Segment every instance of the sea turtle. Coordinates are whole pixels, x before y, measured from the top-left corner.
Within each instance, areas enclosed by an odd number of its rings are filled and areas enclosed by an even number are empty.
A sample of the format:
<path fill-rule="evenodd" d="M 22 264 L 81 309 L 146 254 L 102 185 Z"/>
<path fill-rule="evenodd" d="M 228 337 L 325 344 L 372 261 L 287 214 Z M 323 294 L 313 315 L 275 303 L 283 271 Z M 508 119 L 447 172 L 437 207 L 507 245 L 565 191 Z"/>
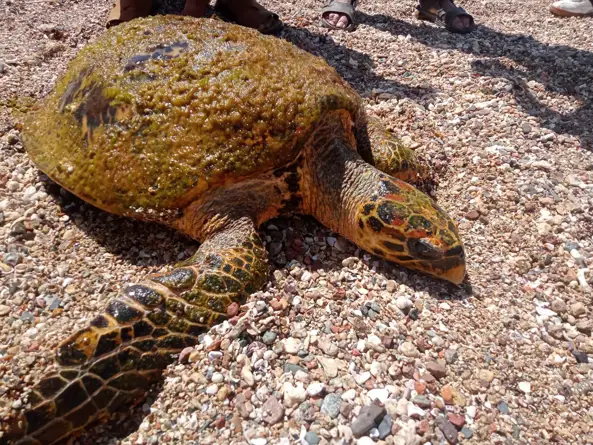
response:
<path fill-rule="evenodd" d="M 387 260 L 459 284 L 465 276 L 464 250 L 454 221 L 426 195 L 410 184 L 424 179 L 427 170 L 412 151 L 401 145 L 378 121 L 366 117 L 359 95 L 324 61 L 286 42 L 246 28 L 212 20 L 162 16 L 134 20 L 113 28 L 78 53 L 54 91 L 24 124 L 23 141 L 30 156 L 43 172 L 66 189 L 100 209 L 120 215 L 160 222 L 184 233 L 202 243 L 194 256 L 167 272 L 150 275 L 143 282 L 126 287 L 89 326 L 66 339 L 56 350 L 58 371 L 44 377 L 31 391 L 25 411 L 4 422 L 2 443 L 41 444 L 62 443 L 118 409 L 138 401 L 182 348 L 195 345 L 200 334 L 227 317 L 227 307 L 261 288 L 267 277 L 267 252 L 256 230 L 261 223 L 280 215 L 298 213 L 311 215 L 361 248 Z"/>

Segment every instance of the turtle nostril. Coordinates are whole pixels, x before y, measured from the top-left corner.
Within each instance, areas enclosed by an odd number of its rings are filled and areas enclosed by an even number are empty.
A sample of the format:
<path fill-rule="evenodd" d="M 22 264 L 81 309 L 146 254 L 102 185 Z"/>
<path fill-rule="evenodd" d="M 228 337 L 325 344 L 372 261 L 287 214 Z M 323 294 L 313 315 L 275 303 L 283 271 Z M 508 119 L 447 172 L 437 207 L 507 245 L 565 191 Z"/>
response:
<path fill-rule="evenodd" d="M 420 239 L 410 239 L 408 242 L 408 248 L 410 253 L 414 256 L 420 259 L 433 260 L 441 259 L 444 254 L 443 250 L 437 246 L 428 238 L 422 238 Z"/>

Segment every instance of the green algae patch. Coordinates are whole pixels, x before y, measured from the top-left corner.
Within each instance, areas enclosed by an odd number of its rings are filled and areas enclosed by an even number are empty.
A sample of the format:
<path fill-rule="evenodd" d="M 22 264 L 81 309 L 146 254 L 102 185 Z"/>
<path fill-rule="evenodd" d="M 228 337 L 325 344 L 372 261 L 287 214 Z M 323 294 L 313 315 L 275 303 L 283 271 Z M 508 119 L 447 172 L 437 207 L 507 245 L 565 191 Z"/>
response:
<path fill-rule="evenodd" d="M 277 38 L 263 36 L 253 30 L 213 20 L 170 16 L 159 16 L 132 21 L 110 29 L 93 44 L 85 47 L 71 63 L 68 70 L 38 111 L 29 115 L 24 127 L 24 144 L 35 163 L 54 180 L 84 199 L 108 211 L 142 217 L 185 207 L 207 189 L 258 175 L 290 163 L 295 159 L 323 114 L 336 109 L 346 109 L 355 117 L 359 111 L 360 99 L 327 63 Z"/>

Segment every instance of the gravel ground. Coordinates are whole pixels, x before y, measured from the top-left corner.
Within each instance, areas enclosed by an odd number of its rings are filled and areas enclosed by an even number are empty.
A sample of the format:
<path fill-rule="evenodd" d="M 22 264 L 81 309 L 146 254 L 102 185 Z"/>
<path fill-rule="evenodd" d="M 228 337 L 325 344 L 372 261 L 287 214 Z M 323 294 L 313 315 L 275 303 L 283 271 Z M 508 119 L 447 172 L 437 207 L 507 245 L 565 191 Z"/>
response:
<path fill-rule="evenodd" d="M 327 59 L 363 95 L 369 110 L 433 161 L 440 184 L 435 196 L 457 221 L 468 252 L 470 285 L 460 290 L 377 260 L 308 218 L 280 219 L 261 228 L 275 267 L 264 291 L 254 294 L 235 317 L 212 330 L 195 349 L 184 352 L 166 372 L 163 386 L 129 416 L 95 429 L 78 443 L 115 444 L 314 444 L 529 443 L 593 443 L 593 349 L 591 303 L 593 276 L 593 20 L 551 18 L 546 0 L 464 1 L 481 26 L 472 36 L 457 36 L 412 18 L 413 1 L 364 3 L 359 9 L 359 28 L 353 33 L 329 33 L 316 23 L 322 2 L 307 0 L 292 4 L 266 1 L 288 23 L 282 37 Z M 92 208 L 49 181 L 28 160 L 21 145 L 18 122 L 33 100 L 47 93 L 76 51 L 101 33 L 110 5 L 107 1 L 2 0 L 0 11 L 0 416 L 26 404 L 25 391 L 52 362 L 52 350 L 66 333 L 84 327 L 124 285 L 195 252 L 197 243 L 164 228 L 114 217 Z"/>

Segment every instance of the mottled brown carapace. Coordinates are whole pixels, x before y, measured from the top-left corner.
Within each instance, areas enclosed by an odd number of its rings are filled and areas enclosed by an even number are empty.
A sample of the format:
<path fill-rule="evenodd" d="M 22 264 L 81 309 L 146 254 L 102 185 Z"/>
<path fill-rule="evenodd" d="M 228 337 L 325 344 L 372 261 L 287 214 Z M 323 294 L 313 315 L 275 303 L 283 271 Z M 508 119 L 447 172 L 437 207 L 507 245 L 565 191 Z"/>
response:
<path fill-rule="evenodd" d="M 61 342 L 56 355 L 57 370 L 34 385 L 24 411 L 2 420 L 0 444 L 14 443 L 31 445 L 64 443 L 115 412 L 141 400 L 177 352 L 198 342 L 198 336 L 212 325 L 226 319 L 229 306 L 241 302 L 263 286 L 268 274 L 267 252 L 257 232 L 259 224 L 277 216 L 298 213 L 309 214 L 369 252 L 387 260 L 459 284 L 465 276 L 464 251 L 454 221 L 427 196 L 412 186 L 426 179 L 429 171 L 413 151 L 404 146 L 376 120 L 366 117 L 361 100 L 327 63 L 283 41 L 249 29 L 212 20 L 164 16 L 135 20 L 112 28 L 78 54 L 54 91 L 24 123 L 24 143 L 29 154 L 43 172 L 77 196 L 106 211 L 166 224 L 202 242 L 196 254 L 167 272 L 149 275 L 142 282 L 126 287 L 89 326 Z"/>

